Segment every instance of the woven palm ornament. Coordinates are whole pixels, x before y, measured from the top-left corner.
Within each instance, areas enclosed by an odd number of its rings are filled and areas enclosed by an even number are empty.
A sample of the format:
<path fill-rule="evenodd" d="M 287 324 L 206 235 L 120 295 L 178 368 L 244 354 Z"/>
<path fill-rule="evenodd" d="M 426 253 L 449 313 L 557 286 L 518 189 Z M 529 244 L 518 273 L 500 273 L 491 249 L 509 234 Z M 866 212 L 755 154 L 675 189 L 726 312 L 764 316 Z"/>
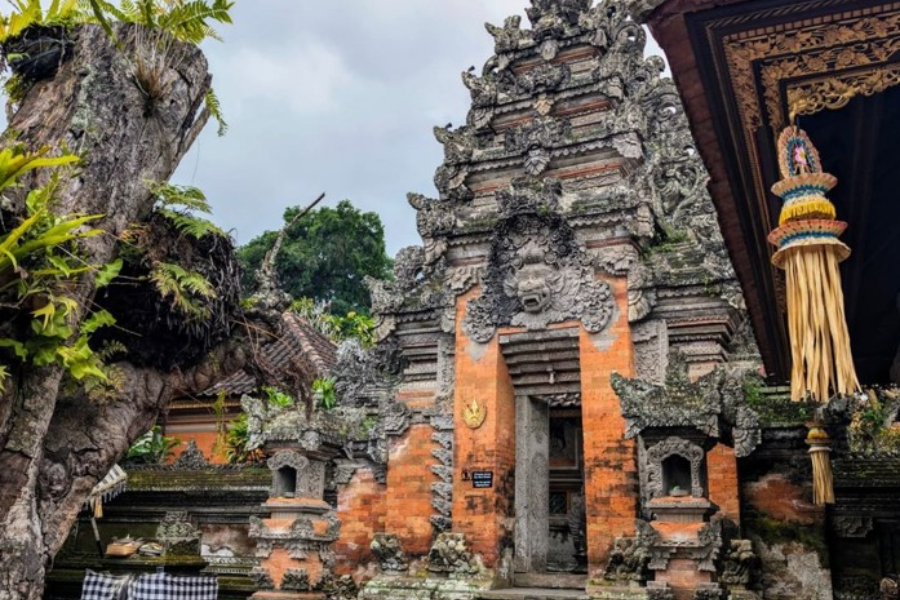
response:
<path fill-rule="evenodd" d="M 779 166 L 782 178 L 771 190 L 784 200 L 778 228 L 769 235 L 769 241 L 778 248 L 772 259 L 773 264 L 786 272 L 787 306 L 792 359 L 791 398 L 798 401 L 810 398 L 819 402 L 827 402 L 832 394 L 845 395 L 858 392 L 860 388 L 852 359 L 839 266 L 850 254 L 850 248 L 838 239 L 847 227 L 846 223 L 836 220 L 835 206 L 826 198 L 826 194 L 837 185 L 837 178 L 823 171 L 818 153 L 805 132 L 793 126 L 783 131 L 778 141 Z"/>

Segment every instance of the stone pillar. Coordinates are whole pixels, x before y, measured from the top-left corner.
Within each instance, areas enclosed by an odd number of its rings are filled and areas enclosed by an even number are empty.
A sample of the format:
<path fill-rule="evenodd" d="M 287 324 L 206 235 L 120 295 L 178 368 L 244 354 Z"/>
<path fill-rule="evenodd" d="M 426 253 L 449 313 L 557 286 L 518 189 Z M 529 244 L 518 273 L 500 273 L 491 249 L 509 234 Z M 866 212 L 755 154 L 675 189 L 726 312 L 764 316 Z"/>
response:
<path fill-rule="evenodd" d="M 516 572 L 542 572 L 546 570 L 549 539 L 549 407 L 546 403 L 519 396 L 516 400 L 516 457 L 515 508 L 516 514 L 515 543 Z"/>

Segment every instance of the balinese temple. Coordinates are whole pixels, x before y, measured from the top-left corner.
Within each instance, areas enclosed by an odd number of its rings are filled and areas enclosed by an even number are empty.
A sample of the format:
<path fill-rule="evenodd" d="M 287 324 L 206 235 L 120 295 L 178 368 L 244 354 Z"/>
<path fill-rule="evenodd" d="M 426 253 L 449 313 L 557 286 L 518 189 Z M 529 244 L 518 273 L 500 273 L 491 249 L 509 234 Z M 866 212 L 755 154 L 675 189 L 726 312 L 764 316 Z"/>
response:
<path fill-rule="evenodd" d="M 241 402 L 264 463 L 246 466 L 187 463 L 190 468 L 140 476 L 144 484 L 109 503 L 103 527 L 134 528 L 168 506 L 164 532 L 188 531 L 197 541 L 185 556 L 162 554 L 166 566 L 220 573 L 221 597 L 272 600 L 539 600 L 565 598 L 617 600 L 864 600 L 897 597 L 900 568 L 900 390 L 900 313 L 899 154 L 900 112 L 900 3 L 833 0 L 643 0 L 639 3 L 581 0 L 531 0 L 526 16 L 487 26 L 496 53 L 461 75 L 473 102 L 462 124 L 434 129 L 446 155 L 435 176 L 437 197 L 410 194 L 422 243 L 399 252 L 391 281 L 369 283 L 379 332 L 375 349 L 341 346 L 335 367 L 336 409 L 273 408 L 249 392 Z M 71 574 L 89 564 L 75 539 L 65 557 Z M 648 28 L 668 59 L 646 56 Z"/>

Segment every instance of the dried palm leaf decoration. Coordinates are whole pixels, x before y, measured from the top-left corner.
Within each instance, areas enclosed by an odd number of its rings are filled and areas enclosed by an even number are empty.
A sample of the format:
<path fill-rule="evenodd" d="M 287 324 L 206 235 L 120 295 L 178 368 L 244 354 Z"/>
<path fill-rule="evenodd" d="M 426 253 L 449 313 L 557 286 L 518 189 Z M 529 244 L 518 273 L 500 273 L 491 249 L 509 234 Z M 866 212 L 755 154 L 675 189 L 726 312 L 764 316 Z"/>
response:
<path fill-rule="evenodd" d="M 824 404 L 833 395 L 846 395 L 861 391 L 853 363 L 838 264 L 850 255 L 850 249 L 838 239 L 847 227 L 846 223 L 836 220 L 836 210 L 825 194 L 837 185 L 837 178 L 822 170 L 819 154 L 805 132 L 795 127 L 787 127 L 778 139 L 779 166 L 782 178 L 771 190 L 784 200 L 778 228 L 770 234 L 769 241 L 779 248 L 772 258 L 773 265 L 785 270 L 788 320 L 792 359 L 791 396 L 794 401 L 810 399 Z M 830 458 L 831 442 L 822 423 L 810 423 L 807 440 L 812 463 L 814 504 L 834 503 L 833 480 Z"/>
<path fill-rule="evenodd" d="M 848 225 L 836 219 L 835 207 L 824 195 L 838 184 L 834 176 L 822 171 L 819 155 L 805 132 L 795 127 L 789 127 L 782 132 L 778 142 L 779 164 L 782 178 L 771 190 L 784 200 L 778 228 L 770 234 L 769 241 L 779 248 L 772 258 L 773 265 L 786 271 L 787 304 L 792 361 L 791 394 L 793 400 L 811 399 L 826 403 L 833 394 L 848 395 L 860 390 L 852 358 L 839 269 L 838 265 L 850 255 L 850 249 L 838 239 Z"/>

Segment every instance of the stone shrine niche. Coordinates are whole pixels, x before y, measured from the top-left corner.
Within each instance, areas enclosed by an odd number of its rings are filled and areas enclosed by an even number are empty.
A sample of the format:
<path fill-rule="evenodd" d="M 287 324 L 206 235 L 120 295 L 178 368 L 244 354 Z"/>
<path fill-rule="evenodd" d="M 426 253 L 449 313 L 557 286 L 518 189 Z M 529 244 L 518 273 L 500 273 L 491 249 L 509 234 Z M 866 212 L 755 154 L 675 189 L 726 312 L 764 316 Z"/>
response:
<path fill-rule="evenodd" d="M 701 446 L 688 440 L 673 436 L 657 442 L 645 442 L 641 444 L 640 458 L 641 460 L 642 482 L 645 488 L 645 498 L 649 500 L 670 496 L 689 495 L 695 498 L 704 498 L 706 494 L 706 477 L 705 452 Z"/>
<path fill-rule="evenodd" d="M 324 470 L 319 463 L 314 464 L 306 457 L 292 450 L 283 450 L 276 453 L 266 462 L 272 473 L 272 479 L 271 498 L 320 498 L 324 488 Z"/>

